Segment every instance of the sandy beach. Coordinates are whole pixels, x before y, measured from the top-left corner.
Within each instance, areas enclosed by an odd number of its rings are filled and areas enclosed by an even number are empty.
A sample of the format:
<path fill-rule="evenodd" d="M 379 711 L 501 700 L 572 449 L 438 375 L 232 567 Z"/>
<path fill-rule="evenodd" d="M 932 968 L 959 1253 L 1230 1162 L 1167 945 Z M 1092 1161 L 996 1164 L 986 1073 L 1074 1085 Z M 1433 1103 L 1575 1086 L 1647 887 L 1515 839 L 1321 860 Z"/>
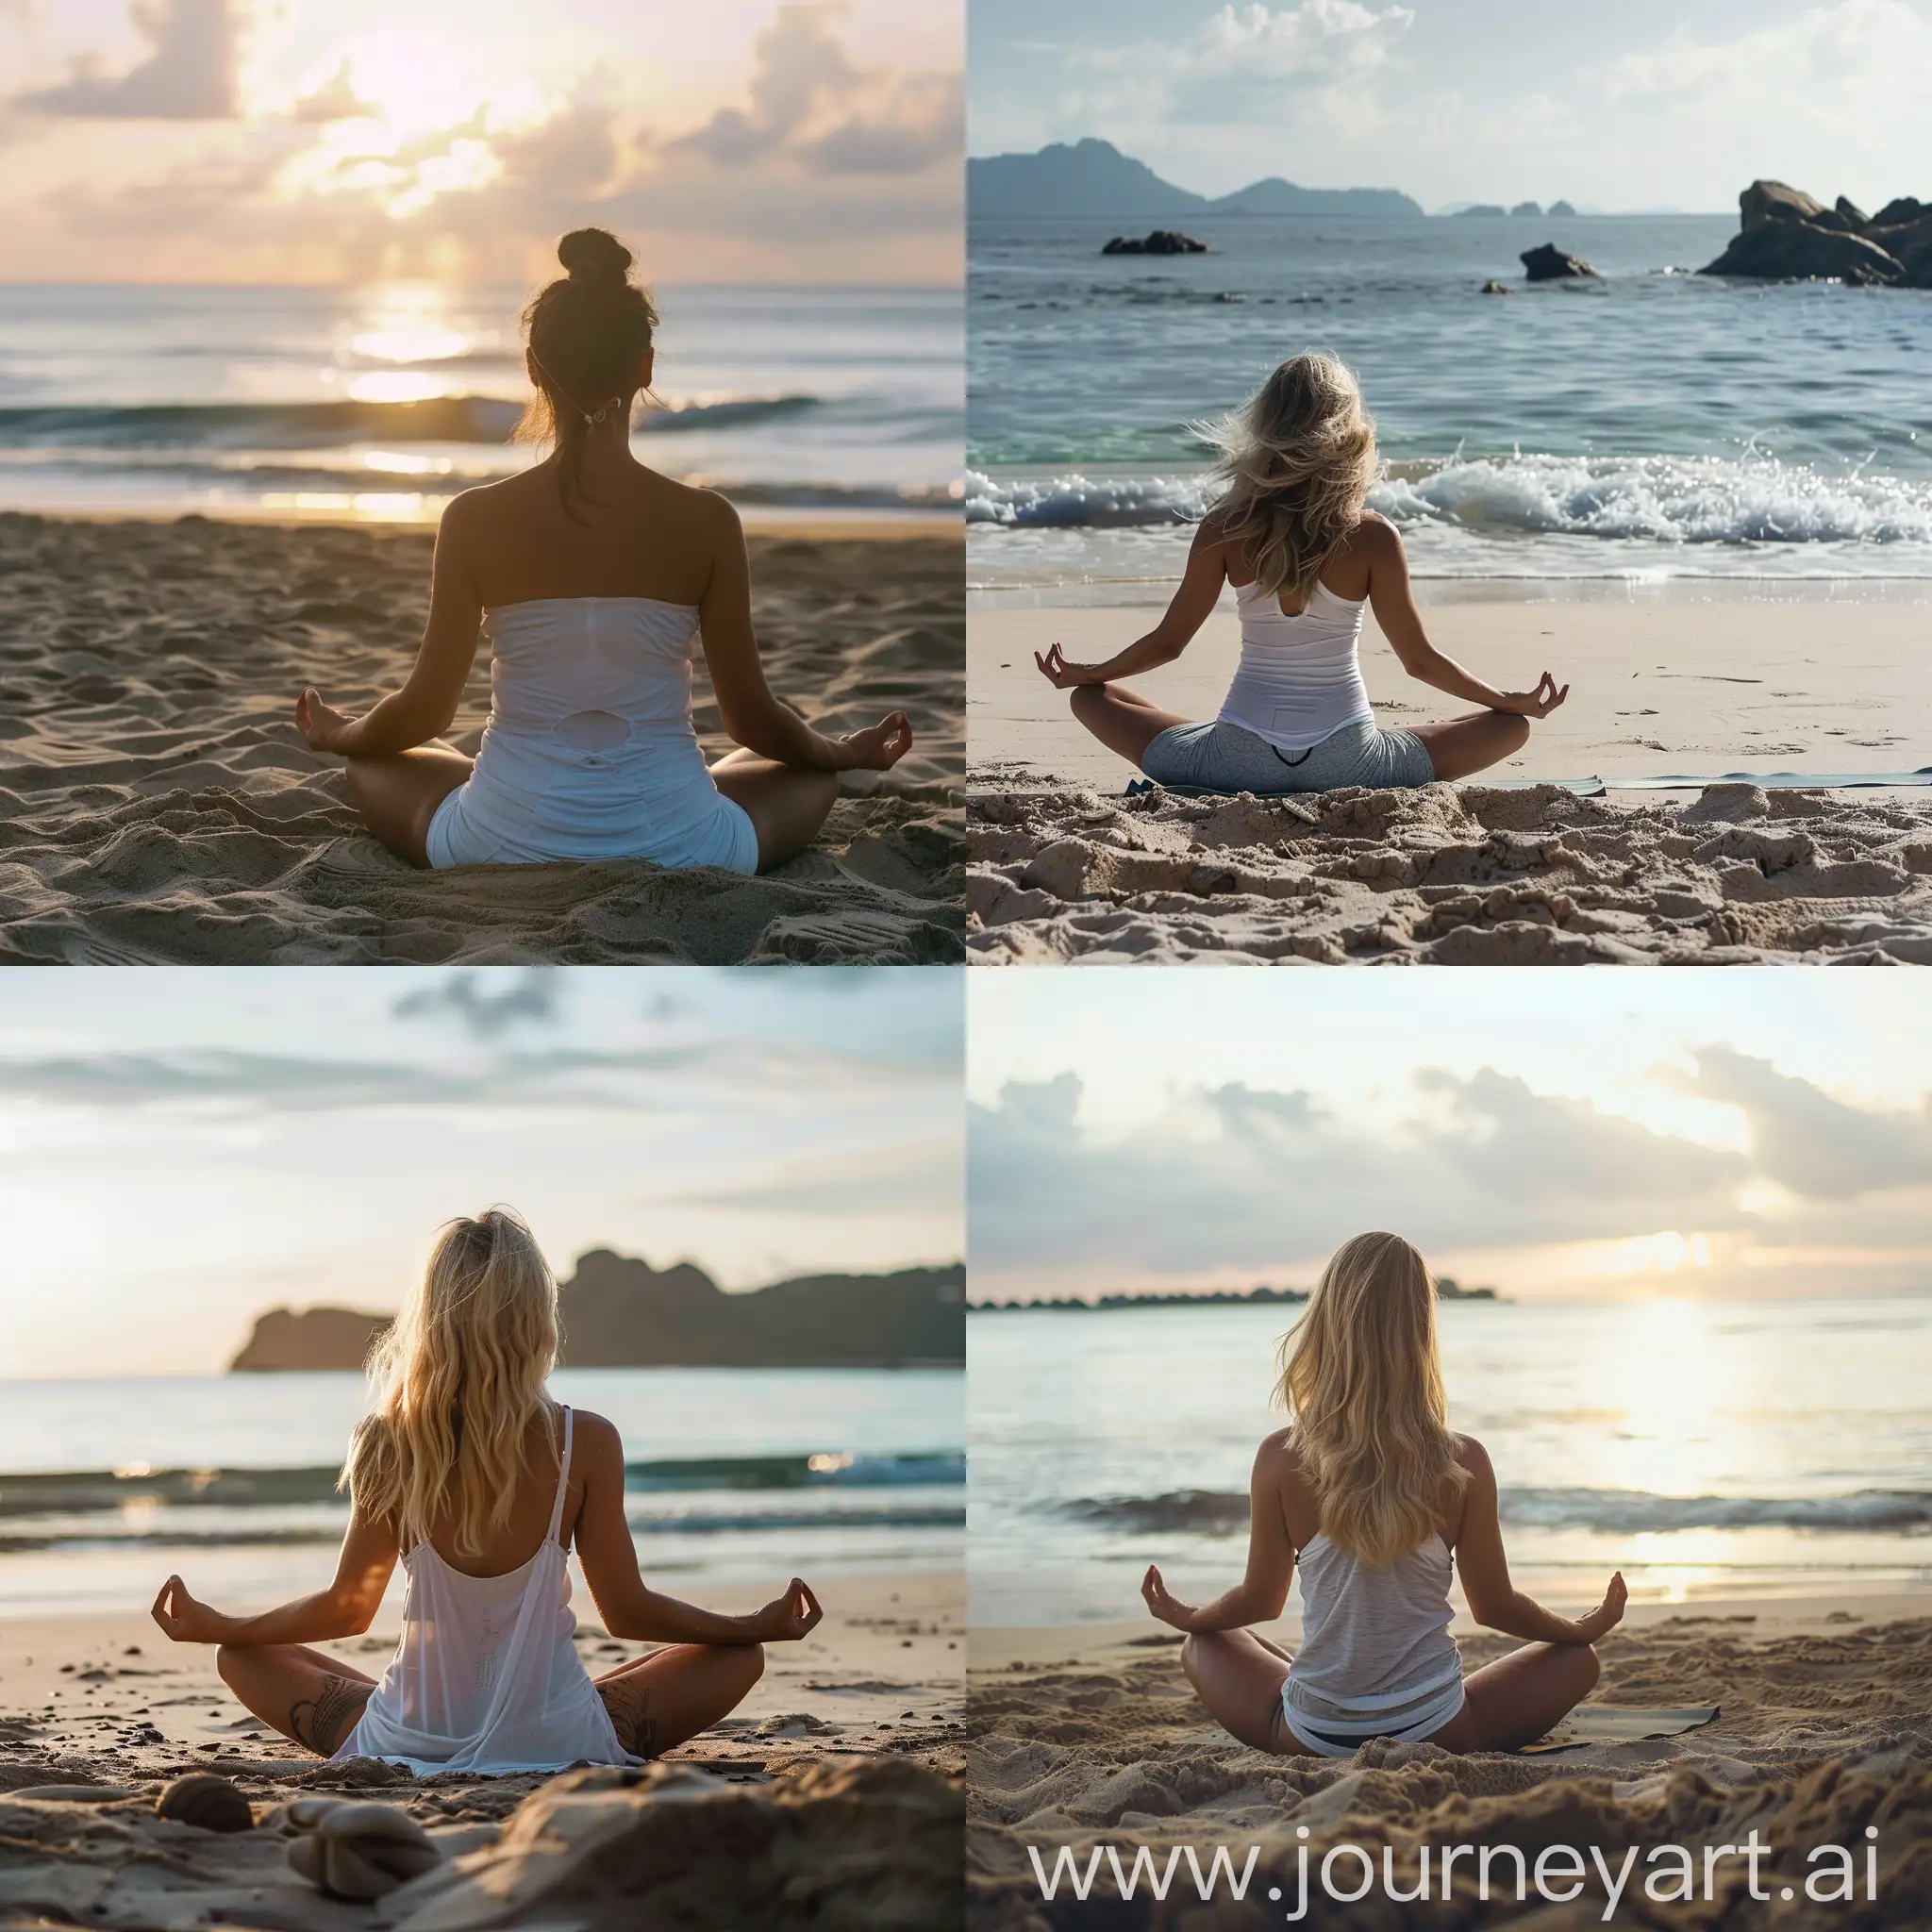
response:
<path fill-rule="evenodd" d="M 1793 585 L 1787 595 L 1707 585 L 1659 597 L 1610 592 L 1535 596 L 1529 587 L 1424 582 L 1417 591 L 1435 641 L 1506 688 L 1528 687 L 1546 666 L 1574 685 L 1570 698 L 1503 767 L 1457 787 L 1258 801 L 1124 795 L 1134 772 L 1090 739 L 1030 664 L 1033 652 L 1058 639 L 1078 661 L 1108 656 L 1152 622 L 1152 608 L 983 607 L 970 617 L 969 949 L 977 962 L 1277 960 L 1528 964 L 1932 959 L 1932 794 L 1907 788 L 1783 790 L 1711 780 L 1731 774 L 1910 773 L 1923 764 L 1932 695 L 1923 649 L 1932 608 L 1917 598 Z M 1213 716 L 1240 652 L 1237 623 L 1226 600 L 1182 659 L 1134 685 L 1184 716 Z M 1395 726 L 1456 712 L 1402 673 L 1371 620 L 1363 641 L 1363 672 L 1379 722 Z M 1683 788 L 1575 796 L 1573 782 L 1678 776 Z"/>
<path fill-rule="evenodd" d="M 815 848 L 770 877 L 665 872 L 640 862 L 417 872 L 363 835 L 346 805 L 340 761 L 309 753 L 290 718 L 294 692 L 309 680 L 354 708 L 398 685 L 413 660 L 426 607 L 432 538 L 423 531 L 228 523 L 61 521 L 0 515 L 0 958 L 21 963 L 742 962 L 924 963 L 959 958 L 963 749 L 959 542 L 941 535 L 833 535 L 824 522 L 752 537 L 755 611 L 773 689 L 826 730 L 844 730 L 905 708 L 919 736 L 912 754 L 889 774 L 846 774 L 841 801 Z M 488 710 L 488 664 L 480 655 L 450 741 L 474 754 Z M 712 756 L 727 749 L 699 666 L 698 730 Z"/>
<path fill-rule="evenodd" d="M 249 1716 L 219 1684 L 212 1647 L 171 1645 L 143 1615 L 0 1622 L 0 1919 L 9 1926 L 76 1923 L 124 1928 L 268 1927 L 302 1932 L 408 1925 L 425 1932 L 538 1922 L 608 1932 L 636 1925 L 636 1895 L 649 1886 L 668 1925 L 878 1926 L 941 1923 L 958 1912 L 964 1641 L 958 1575 L 910 1574 L 840 1580 L 824 1589 L 826 1621 L 802 1643 L 769 1649 L 766 1674 L 741 1710 L 642 1774 L 604 1770 L 485 1781 L 453 1774 L 423 1781 L 370 1760 L 325 1766 Z M 323 1792 L 398 1806 L 425 1826 L 444 1855 L 440 1868 L 373 1907 L 327 1900 L 288 1866 L 287 1802 Z M 230 1836 L 155 1816 L 156 1798 L 168 1780 L 196 1770 L 220 1773 L 250 1800 L 256 1827 Z M 373 1674 L 395 1643 L 381 1621 L 367 1637 L 328 1647 Z M 594 1673 L 648 1648 L 608 1639 L 586 1620 L 579 1650 Z M 723 1591 L 719 1608 L 751 1607 Z"/>
<path fill-rule="evenodd" d="M 1135 1847 L 1196 1846 L 1205 1868 L 1213 1845 L 1262 1848 L 1246 1903 L 1205 1911 L 1184 1874 L 1163 1908 L 1145 1894 L 1123 1904 L 1104 1868 L 1096 1891 L 1111 1926 L 1277 1925 L 1294 1902 L 1293 1857 L 1306 1842 L 1312 1865 L 1336 1842 L 1392 1847 L 1398 1884 L 1413 1888 L 1418 1844 L 1516 1844 L 1533 1857 L 1549 1843 L 1603 1846 L 1614 1869 L 1628 1845 L 1737 1843 L 1754 1826 L 1774 1853 L 1763 1869 L 1773 1893 L 1793 1873 L 1802 1886 L 1805 1850 L 1829 1842 L 1863 1847 L 1866 1824 L 1878 1824 L 1878 1903 L 1841 1905 L 1751 1901 L 1740 1859 L 1721 1864 L 1714 1902 L 1676 1907 L 1645 1901 L 1639 1877 L 1624 1895 L 1617 1923 L 1731 1927 L 1921 1926 L 1932 1917 L 1932 1601 L 1922 1595 L 1717 1601 L 1637 1607 L 1599 1648 L 1605 1670 L 1591 1702 L 1647 1707 L 1720 1706 L 1716 1722 L 1679 1737 L 1527 1756 L 1455 1757 L 1427 1744 L 1368 1743 L 1350 1759 L 1277 1757 L 1246 1749 L 1220 1731 L 1193 1697 L 1177 1662 L 1178 1635 L 1145 1620 L 1053 1629 L 974 1629 L 971 1643 L 968 1860 L 970 1925 L 979 1932 L 1098 1924 L 1095 1906 L 1042 1903 L 1025 1848 L 1071 1846 L 1082 1865 L 1094 1845 L 1114 1844 L 1130 1871 Z M 1503 1862 L 1505 1890 L 1487 1908 L 1475 1899 L 1472 1868 L 1457 1868 L 1454 1905 L 1421 1922 L 1468 1926 L 1517 1922 L 1553 1932 L 1602 1923 L 1606 1899 L 1594 1878 L 1572 1905 L 1516 1904 Z M 1398 1927 L 1416 1914 L 1373 1897 L 1357 1907 L 1324 1903 L 1318 1890 L 1305 1924 Z M 1465 1661 L 1482 1663 L 1513 1644 L 1457 1622 Z M 1271 1873 L 1285 1889 L 1282 1905 L 1265 1903 Z M 1297 1632 L 1290 1620 L 1273 1634 L 1291 1649 Z M 1344 1863 L 1338 1883 L 1352 1887 L 1359 1867 Z"/>

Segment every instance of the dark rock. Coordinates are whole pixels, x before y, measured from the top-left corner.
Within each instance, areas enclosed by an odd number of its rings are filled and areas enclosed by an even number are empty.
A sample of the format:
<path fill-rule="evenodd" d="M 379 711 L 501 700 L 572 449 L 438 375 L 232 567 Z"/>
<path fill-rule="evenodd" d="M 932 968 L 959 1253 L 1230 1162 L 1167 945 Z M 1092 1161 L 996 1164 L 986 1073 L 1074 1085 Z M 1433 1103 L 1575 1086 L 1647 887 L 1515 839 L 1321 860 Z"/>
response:
<path fill-rule="evenodd" d="M 1835 212 L 1854 230 L 1862 230 L 1870 225 L 1870 218 L 1845 196 L 1840 195 L 1835 205 Z"/>
<path fill-rule="evenodd" d="M 1550 205 L 1546 212 L 1549 216 L 1557 218 L 1574 218 L 1576 214 L 1576 208 L 1565 199 L 1559 199 Z"/>
<path fill-rule="evenodd" d="M 1485 204 L 1467 207 L 1457 211 L 1457 217 L 1504 217 L 1507 213 L 1506 208 L 1500 205 L 1489 205 Z"/>
<path fill-rule="evenodd" d="M 1113 237 L 1101 251 L 1104 256 L 1134 255 L 1171 256 L 1211 252 L 1207 244 L 1179 231 L 1155 230 L 1144 238 Z"/>
<path fill-rule="evenodd" d="M 1807 194 L 1776 181 L 1760 179 L 1752 183 L 1740 196 L 1742 230 L 1749 232 L 1774 222 L 1815 221 L 1828 212 L 1824 206 Z"/>
<path fill-rule="evenodd" d="M 1878 210 L 1871 219 L 1869 225 L 1875 228 L 1883 228 L 1912 224 L 1932 212 L 1932 207 L 1909 196 L 1896 198 Z"/>
<path fill-rule="evenodd" d="M 1488 295 L 1507 295 L 1513 292 L 1509 288 L 1500 281 L 1492 278 L 1482 286 L 1478 292 Z"/>
<path fill-rule="evenodd" d="M 175 1779 L 158 1795 L 155 1808 L 158 1816 L 217 1833 L 239 1833 L 254 1829 L 253 1812 L 246 1797 L 229 1780 L 211 1773 L 192 1773 Z"/>
<path fill-rule="evenodd" d="M 1586 261 L 1547 243 L 1522 253 L 1520 257 L 1529 280 L 1533 282 L 1576 278 L 1598 278 L 1598 272 Z"/>
<path fill-rule="evenodd" d="M 1906 272 L 1900 261 L 1884 247 L 1864 237 L 1809 221 L 1773 219 L 1740 232 L 1719 258 L 1699 272 L 1707 275 L 1778 280 L 1829 279 L 1862 286 L 1890 286 L 1905 279 Z"/>
<path fill-rule="evenodd" d="M 1512 217 L 1541 218 L 1543 212 L 1540 205 L 1534 201 L 1524 201 L 1514 206 L 1509 211 Z"/>

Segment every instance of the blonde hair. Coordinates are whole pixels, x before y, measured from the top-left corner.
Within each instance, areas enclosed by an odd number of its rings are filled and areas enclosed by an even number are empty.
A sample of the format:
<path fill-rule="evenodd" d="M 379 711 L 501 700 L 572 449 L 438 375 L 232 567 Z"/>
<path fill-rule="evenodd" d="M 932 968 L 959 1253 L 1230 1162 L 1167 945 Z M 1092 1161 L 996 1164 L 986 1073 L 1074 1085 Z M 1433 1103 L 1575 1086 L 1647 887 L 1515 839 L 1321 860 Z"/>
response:
<path fill-rule="evenodd" d="M 391 1521 L 405 1551 L 423 1540 L 437 1522 L 450 1521 L 457 1556 L 476 1558 L 509 1521 L 530 1424 L 552 1410 L 544 1387 L 556 1361 L 558 1339 L 556 1280 L 528 1227 L 512 1210 L 492 1207 L 479 1217 L 453 1220 L 441 1229 L 422 1278 L 369 1359 L 372 1410 L 358 1427 L 339 1486 L 365 1518 Z"/>
<path fill-rule="evenodd" d="M 1371 1564 L 1386 1564 L 1436 1532 L 1446 1501 L 1468 1478 L 1457 1458 L 1458 1440 L 1449 1427 L 1438 1341 L 1435 1283 L 1418 1250 L 1395 1235 L 1378 1232 L 1359 1235 L 1341 1245 L 1327 1264 L 1304 1314 L 1281 1343 L 1279 1397 L 1293 1418 L 1293 1445 L 1316 1492 L 1322 1531 L 1334 1543 Z"/>
<path fill-rule="evenodd" d="M 1379 465 L 1374 426 L 1353 373 L 1334 356 L 1310 352 L 1282 362 L 1241 408 L 1210 424 L 1194 425 L 1196 434 L 1219 452 L 1212 473 L 1227 485 L 1214 510 L 1222 536 L 1256 567 L 1258 593 L 1303 608 L 1328 561 L 1355 530 Z"/>

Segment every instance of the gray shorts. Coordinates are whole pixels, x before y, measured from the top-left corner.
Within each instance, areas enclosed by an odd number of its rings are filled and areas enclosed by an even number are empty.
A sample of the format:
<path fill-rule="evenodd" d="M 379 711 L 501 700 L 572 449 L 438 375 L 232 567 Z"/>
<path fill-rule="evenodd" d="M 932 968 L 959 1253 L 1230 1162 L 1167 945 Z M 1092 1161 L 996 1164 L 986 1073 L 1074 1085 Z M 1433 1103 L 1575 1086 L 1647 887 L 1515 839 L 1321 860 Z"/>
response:
<path fill-rule="evenodd" d="M 1415 733 L 1401 729 L 1384 730 L 1369 721 L 1343 725 L 1305 752 L 1286 752 L 1241 726 L 1217 720 L 1169 727 L 1150 741 L 1141 759 L 1141 772 L 1162 787 L 1217 792 L 1268 794 L 1324 791 L 1347 787 L 1391 788 L 1423 786 L 1434 781 L 1434 769 L 1425 746 Z"/>

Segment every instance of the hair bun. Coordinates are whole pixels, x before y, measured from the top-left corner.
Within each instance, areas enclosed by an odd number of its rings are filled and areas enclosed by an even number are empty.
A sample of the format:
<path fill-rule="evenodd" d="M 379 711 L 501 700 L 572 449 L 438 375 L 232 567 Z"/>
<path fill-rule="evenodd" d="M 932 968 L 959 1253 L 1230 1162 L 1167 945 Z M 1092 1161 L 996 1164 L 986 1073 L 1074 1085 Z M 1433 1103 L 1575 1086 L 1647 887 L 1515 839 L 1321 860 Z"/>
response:
<path fill-rule="evenodd" d="M 632 253 L 606 230 L 591 227 L 569 232 L 558 244 L 558 258 L 574 283 L 621 286 L 626 279 L 633 261 Z"/>

